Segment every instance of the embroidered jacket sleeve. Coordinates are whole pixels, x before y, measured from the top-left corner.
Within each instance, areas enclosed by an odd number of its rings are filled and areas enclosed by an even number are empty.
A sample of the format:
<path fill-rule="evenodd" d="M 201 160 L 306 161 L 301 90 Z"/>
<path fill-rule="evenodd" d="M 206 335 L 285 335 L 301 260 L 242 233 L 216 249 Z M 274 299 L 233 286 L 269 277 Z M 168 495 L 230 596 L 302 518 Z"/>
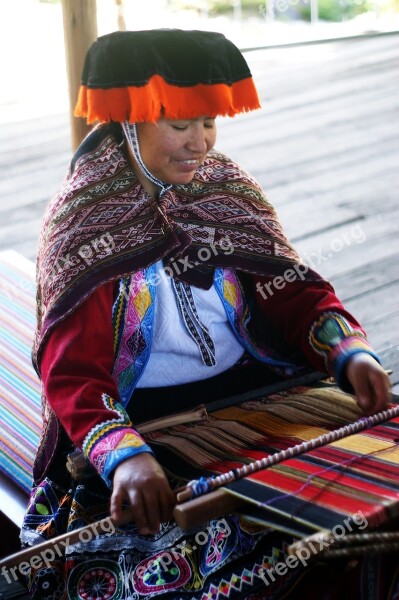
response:
<path fill-rule="evenodd" d="M 74 444 L 82 450 L 103 477 L 110 486 L 112 472 L 121 461 L 142 452 L 153 452 L 133 427 L 128 415 L 119 402 L 118 390 L 112 374 L 114 358 L 113 344 L 112 309 L 114 290 L 114 283 L 109 283 L 102 286 L 82 303 L 72 314 L 68 316 L 52 330 L 45 345 L 40 366 L 41 376 L 47 400 L 59 419 Z"/>
<path fill-rule="evenodd" d="M 291 348 L 299 348 L 306 359 L 316 370 L 326 371 L 335 377 L 339 386 L 346 391 L 352 391 L 346 376 L 346 365 L 349 358 L 359 352 L 365 352 L 379 360 L 366 337 L 364 330 L 356 320 L 344 307 L 335 294 L 331 285 L 326 281 L 310 283 L 302 281 L 299 276 L 289 282 L 282 277 L 277 281 L 255 276 L 251 276 L 255 291 L 255 302 L 265 316 L 267 323 L 271 323 Z"/>

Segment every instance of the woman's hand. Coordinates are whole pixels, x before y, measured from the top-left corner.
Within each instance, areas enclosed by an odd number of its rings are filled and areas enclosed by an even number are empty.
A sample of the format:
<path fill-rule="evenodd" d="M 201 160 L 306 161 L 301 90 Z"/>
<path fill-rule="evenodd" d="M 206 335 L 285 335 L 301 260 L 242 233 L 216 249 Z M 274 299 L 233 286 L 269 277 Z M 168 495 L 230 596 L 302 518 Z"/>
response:
<path fill-rule="evenodd" d="M 384 409 L 391 400 L 390 385 L 389 377 L 381 366 L 373 357 L 364 352 L 355 354 L 348 361 L 346 369 L 346 375 L 354 390 L 359 407 L 367 414 L 371 414 Z"/>
<path fill-rule="evenodd" d="M 166 476 L 162 468 L 153 456 L 149 453 L 145 452 L 132 457 L 123 462 L 115 469 L 113 481 L 113 490 L 111 498 L 111 516 L 118 524 L 122 513 L 122 503 L 127 502 L 131 504 L 132 519 L 138 527 L 141 535 L 159 532 L 161 522 L 165 522 L 171 519 L 173 508 L 175 504 L 175 499 Z"/>

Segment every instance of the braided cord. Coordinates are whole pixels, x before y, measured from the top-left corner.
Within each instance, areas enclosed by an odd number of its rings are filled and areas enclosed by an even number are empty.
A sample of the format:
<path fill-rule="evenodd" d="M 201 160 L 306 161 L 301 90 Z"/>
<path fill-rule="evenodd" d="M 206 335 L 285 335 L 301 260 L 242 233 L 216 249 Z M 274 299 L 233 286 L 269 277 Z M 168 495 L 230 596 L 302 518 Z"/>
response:
<path fill-rule="evenodd" d="M 127 121 L 124 123 L 122 123 L 122 127 L 134 157 L 138 165 L 145 177 L 158 187 L 160 188 L 159 197 L 165 194 L 172 186 L 172 184 L 166 184 L 157 178 L 148 170 L 143 161 L 140 150 L 137 132 L 136 122 L 131 124 Z"/>
<path fill-rule="evenodd" d="M 198 347 L 200 352 L 203 363 L 207 366 L 213 366 L 216 364 L 215 349 L 214 343 L 206 326 L 200 321 L 190 286 L 184 282 L 176 281 L 172 277 L 172 286 L 175 293 L 182 318 L 186 326 L 188 332 Z"/>

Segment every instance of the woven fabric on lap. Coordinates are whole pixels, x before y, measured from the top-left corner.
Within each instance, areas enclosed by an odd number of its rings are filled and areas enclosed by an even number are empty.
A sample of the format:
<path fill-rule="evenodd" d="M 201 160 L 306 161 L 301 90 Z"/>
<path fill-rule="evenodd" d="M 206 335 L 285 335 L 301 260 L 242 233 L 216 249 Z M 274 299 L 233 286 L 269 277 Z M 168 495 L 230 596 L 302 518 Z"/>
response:
<path fill-rule="evenodd" d="M 12 251 L 0 253 L 0 470 L 26 492 L 30 490 L 32 481 L 32 467 L 41 429 L 40 398 L 40 385 L 31 363 L 31 351 L 33 335 L 35 327 L 35 296 L 34 267 L 29 261 Z"/>
<path fill-rule="evenodd" d="M 330 529 L 360 512 L 367 520 L 370 527 L 376 527 L 399 515 L 399 417 L 323 447 L 308 452 L 230 484 L 226 488 L 251 501 L 256 509 L 247 512 L 263 522 L 298 535 L 305 535 L 319 529 Z M 321 382 L 311 387 L 300 387 L 212 412 L 208 421 L 177 426 L 145 435 L 147 442 L 154 448 L 164 466 L 172 471 L 197 477 L 201 475 L 225 472 L 313 438 L 358 419 L 361 415 L 354 399 L 330 384 Z"/>

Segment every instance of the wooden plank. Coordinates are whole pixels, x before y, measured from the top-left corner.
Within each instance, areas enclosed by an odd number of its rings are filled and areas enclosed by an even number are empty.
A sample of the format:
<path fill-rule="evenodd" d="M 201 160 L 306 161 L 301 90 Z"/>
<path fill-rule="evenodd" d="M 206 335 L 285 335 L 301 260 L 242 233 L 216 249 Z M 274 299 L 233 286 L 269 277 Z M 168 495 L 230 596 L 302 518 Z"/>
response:
<path fill-rule="evenodd" d="M 398 142 L 391 127 L 385 126 L 386 132 L 381 138 L 366 137 L 362 134 L 358 135 L 354 134 L 352 144 L 341 138 L 336 146 L 332 140 L 327 144 L 322 145 L 324 136 L 319 131 L 317 136 L 306 135 L 306 140 L 299 143 L 293 138 L 286 141 L 286 145 L 275 149 L 273 145 L 266 140 L 262 140 L 263 152 L 254 142 L 245 162 L 251 162 L 251 173 L 263 183 L 262 178 L 266 178 L 266 189 L 281 185 L 294 184 L 299 180 L 314 179 L 321 175 L 337 187 L 342 170 L 346 179 L 353 178 L 353 168 L 365 172 L 365 161 L 375 164 L 386 169 L 387 164 L 394 166 L 398 151 Z M 264 150 L 271 147 L 272 161 Z M 226 152 L 237 160 L 237 153 Z"/>
<path fill-rule="evenodd" d="M 399 223 L 399 208 L 389 213 L 376 216 L 369 216 L 350 223 L 344 224 L 339 227 L 327 229 L 316 233 L 310 238 L 295 241 L 295 246 L 303 260 L 313 268 L 319 271 L 327 278 L 336 280 L 340 276 L 340 281 L 344 282 L 346 277 L 350 279 L 352 270 L 382 259 L 396 256 L 399 249 L 398 227 Z M 396 263 L 391 263 L 394 270 Z"/>
<path fill-rule="evenodd" d="M 5 162 L 14 163 L 14 153 L 23 152 L 29 148 L 30 154 L 35 153 L 36 149 L 40 149 L 49 144 L 56 142 L 61 139 L 65 140 L 68 150 L 71 150 L 71 145 L 69 137 L 69 125 L 67 121 L 67 115 L 63 114 L 55 116 L 49 121 L 45 118 L 41 118 L 17 124 L 14 124 L 14 136 L 11 131 L 7 132 L 6 126 L 1 125 L 2 134 L 0 140 L 0 165 Z"/>
<path fill-rule="evenodd" d="M 322 57 L 319 61 L 307 60 L 306 55 L 299 63 L 292 59 L 292 52 L 286 64 L 279 60 L 274 70 L 270 68 L 270 52 L 264 52 L 259 63 L 251 63 L 251 54 L 247 55 L 261 98 L 264 102 L 263 112 L 269 116 L 273 116 L 273 122 L 281 124 L 282 119 L 295 119 L 304 115 L 300 112 L 310 109 L 315 114 L 315 106 L 319 111 L 328 103 L 337 101 L 344 105 L 348 105 L 361 99 L 363 104 L 365 92 L 370 92 L 377 97 L 382 97 L 388 89 L 394 90 L 394 77 L 390 78 L 393 72 L 398 71 L 398 50 L 396 40 L 392 40 L 388 55 L 384 55 L 374 70 L 369 62 L 370 55 L 349 67 L 351 59 L 347 46 L 341 56 L 335 52 L 330 52 L 330 58 Z M 249 128 L 262 118 L 262 112 L 255 112 L 244 116 L 245 121 Z M 226 128 L 234 136 L 234 125 L 231 121 Z M 277 115 L 281 115 L 280 123 Z"/>
<path fill-rule="evenodd" d="M 351 268 L 350 273 L 346 272 L 338 276 L 334 277 L 334 286 L 341 291 L 340 296 L 344 299 L 346 304 L 358 298 L 367 297 L 372 292 L 378 290 L 383 290 L 387 294 L 393 294 L 395 290 L 388 290 L 393 286 L 399 282 L 399 268 L 394 266 L 399 265 L 399 251 L 375 261 L 371 264 L 367 262 L 356 268 Z M 384 301 L 391 301 L 391 297 L 387 296 Z"/>
<path fill-rule="evenodd" d="M 309 123 L 312 129 L 316 126 L 328 125 L 330 123 L 338 125 L 345 123 L 345 116 L 351 113 L 358 119 L 367 112 L 371 112 L 371 116 L 383 118 L 383 114 L 377 110 L 378 105 L 397 105 L 397 97 L 395 93 L 395 84 L 388 78 L 388 74 L 382 73 L 372 81 L 368 80 L 369 86 L 363 90 L 357 86 L 357 80 L 350 86 L 343 86 L 337 89 L 337 83 L 332 90 L 328 85 L 321 97 L 314 99 L 317 91 L 313 90 L 302 97 L 300 93 L 292 94 L 296 99 L 295 105 L 291 99 L 280 97 L 273 102 L 266 102 L 262 110 L 246 116 L 245 125 L 249 135 L 255 140 L 262 140 L 261 136 L 268 136 L 276 142 L 280 139 L 279 132 L 284 131 L 289 132 L 293 127 L 297 128 L 293 133 L 308 129 Z M 243 148 L 245 149 L 251 145 L 240 139 L 240 134 L 231 125 L 226 127 L 226 135 L 232 147 Z M 268 124 L 270 126 L 258 128 L 260 123 Z"/>
<path fill-rule="evenodd" d="M 1 123 L 0 128 L 1 133 L 0 140 L 0 154 L 7 151 L 8 147 L 12 149 L 24 147 L 26 138 L 32 135 L 36 135 L 39 142 L 43 139 L 57 135 L 62 131 L 62 136 L 68 137 L 69 133 L 69 125 L 68 114 L 61 112 L 62 113 L 47 115 L 46 117 L 32 118 L 15 122 L 7 122 Z M 70 140 L 67 141 L 71 145 Z"/>
<path fill-rule="evenodd" d="M 378 164 L 372 163 L 368 165 L 368 169 L 356 169 L 346 173 L 346 177 L 339 177 L 339 189 L 330 178 L 321 175 L 311 180 L 300 180 L 296 183 L 269 188 L 267 195 L 277 208 L 296 201 L 300 198 L 312 198 L 319 205 L 331 204 L 357 206 L 361 209 L 362 214 L 375 214 L 378 202 L 378 213 L 393 209 L 397 206 L 397 187 L 399 187 L 399 175 L 393 163 L 389 165 L 379 161 Z"/>

